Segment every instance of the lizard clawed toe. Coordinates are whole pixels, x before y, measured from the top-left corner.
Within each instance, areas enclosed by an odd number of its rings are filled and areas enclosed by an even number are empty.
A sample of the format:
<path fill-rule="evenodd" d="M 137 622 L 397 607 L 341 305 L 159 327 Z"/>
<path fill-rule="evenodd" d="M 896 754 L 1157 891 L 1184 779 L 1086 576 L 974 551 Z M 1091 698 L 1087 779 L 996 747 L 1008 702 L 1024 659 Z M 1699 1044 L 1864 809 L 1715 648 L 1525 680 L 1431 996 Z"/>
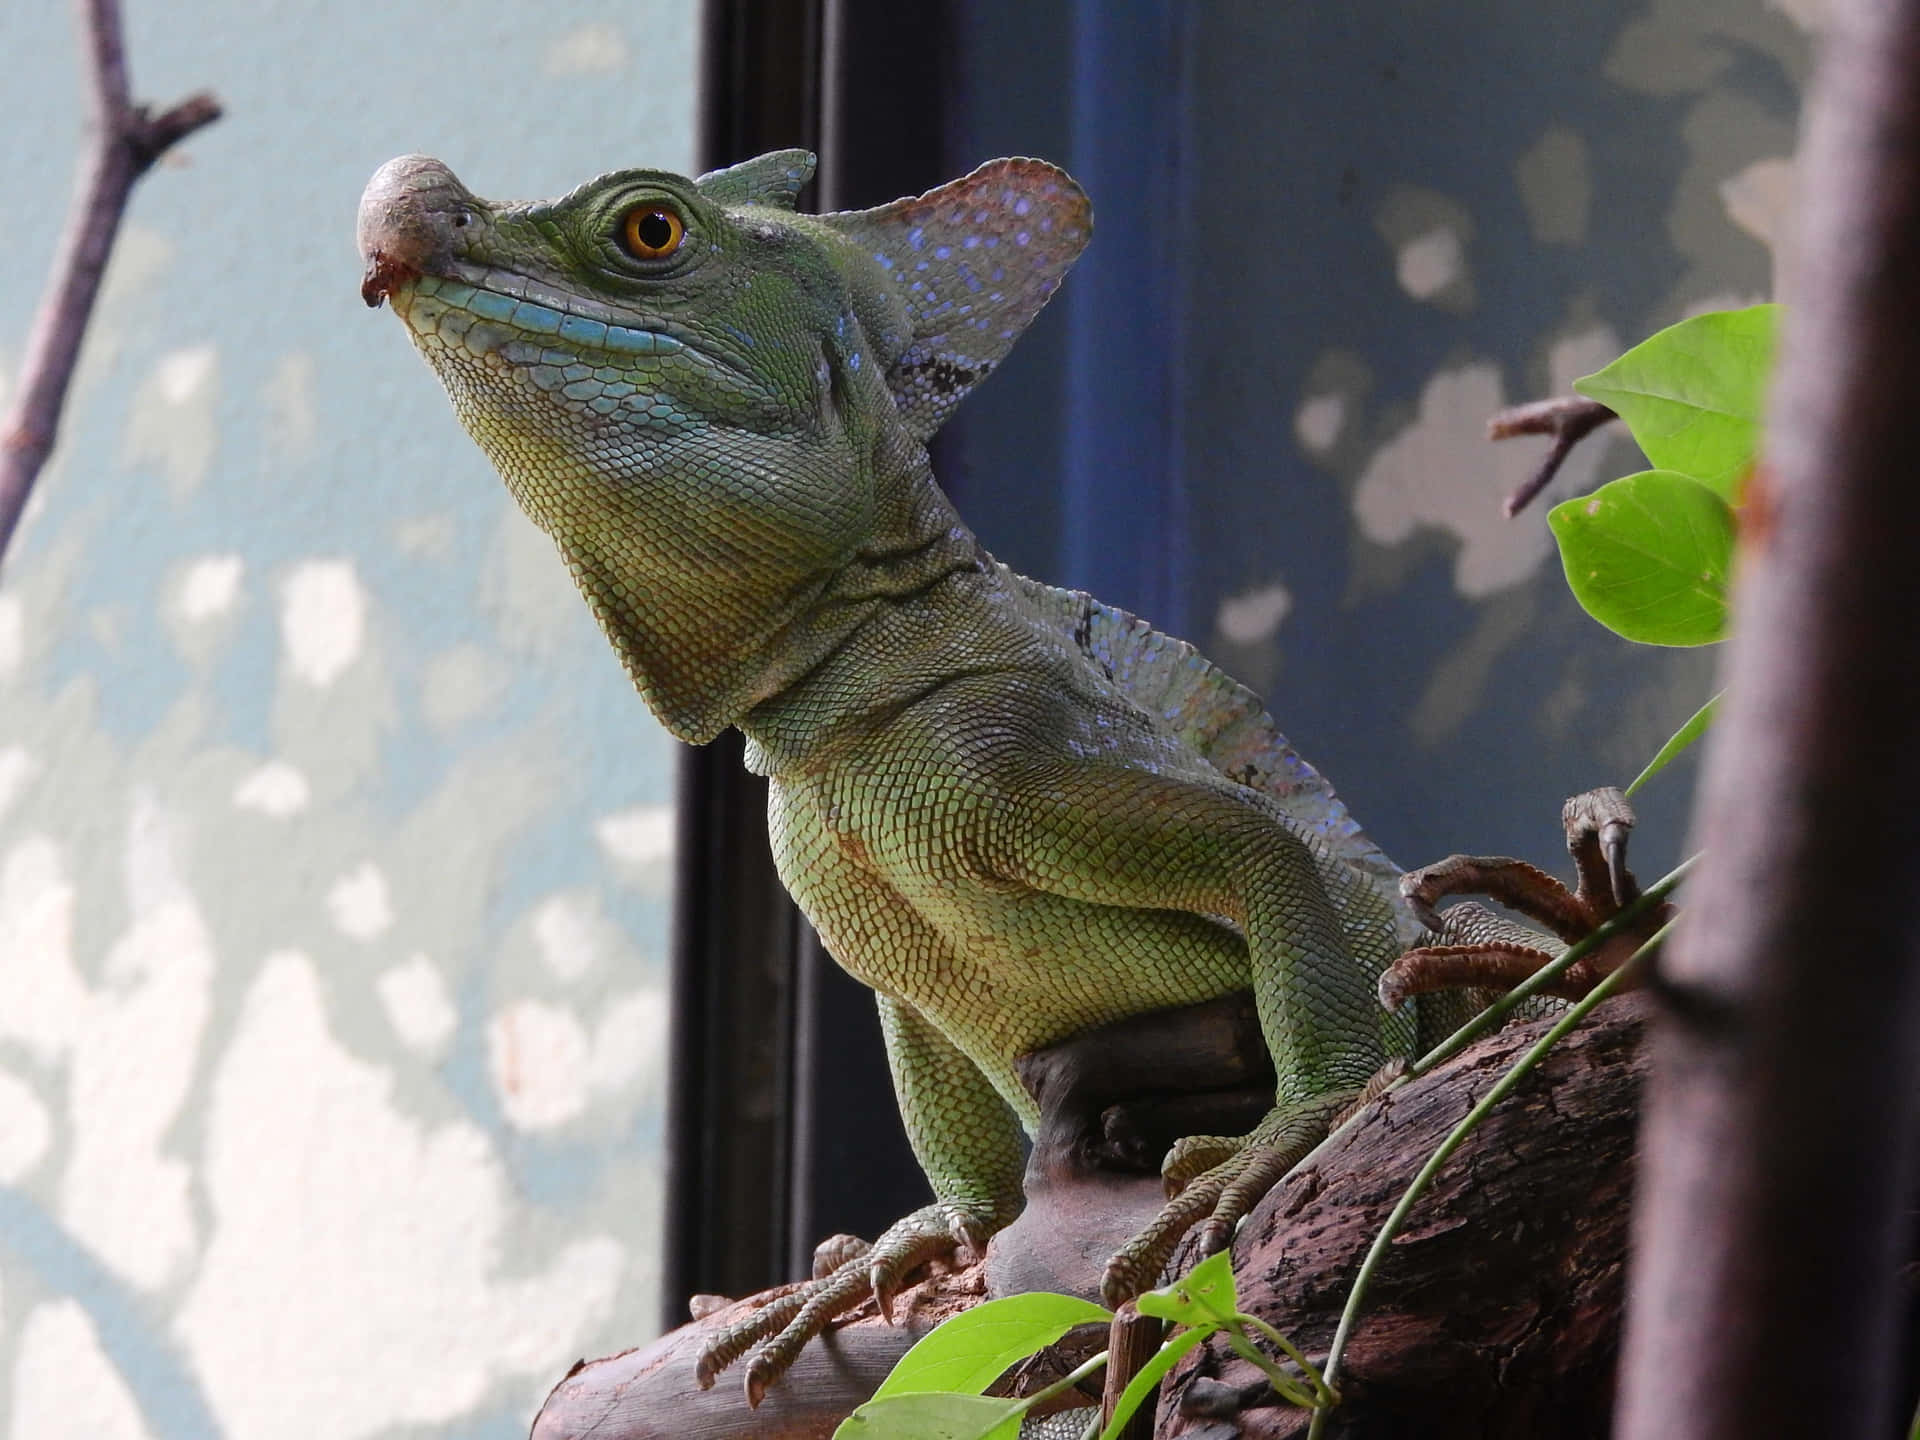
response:
<path fill-rule="evenodd" d="M 1391 1013 L 1414 995 L 1452 989 L 1509 990 L 1555 959 L 1559 951 L 1547 937 L 1475 903 L 1458 904 L 1437 915 L 1433 904 L 1444 896 L 1481 893 L 1546 926 L 1563 944 L 1577 943 L 1637 899 L 1641 891 L 1625 859 L 1635 813 L 1620 789 L 1604 786 L 1569 798 L 1562 807 L 1562 822 L 1578 881 L 1574 889 L 1526 862 L 1504 857 L 1453 856 L 1402 876 L 1401 891 L 1416 914 L 1438 934 L 1439 942 L 1404 952 L 1382 973 L 1378 986 L 1380 1001 Z M 1572 967 L 1546 993 L 1577 1000 L 1614 969 L 1673 913 L 1663 904 Z"/>
<path fill-rule="evenodd" d="M 956 1206 L 929 1205 L 898 1222 L 872 1244 L 850 1236 L 836 1235 L 815 1249 L 815 1278 L 798 1285 L 708 1340 L 696 1361 L 695 1378 L 701 1389 L 710 1388 L 720 1373 L 752 1350 L 743 1377 L 748 1405 L 757 1409 L 770 1386 L 786 1373 L 809 1341 L 823 1333 L 836 1320 L 872 1297 L 887 1323 L 894 1323 L 893 1304 L 907 1276 L 933 1258 L 951 1254 L 959 1243 L 984 1244 L 985 1223 Z"/>

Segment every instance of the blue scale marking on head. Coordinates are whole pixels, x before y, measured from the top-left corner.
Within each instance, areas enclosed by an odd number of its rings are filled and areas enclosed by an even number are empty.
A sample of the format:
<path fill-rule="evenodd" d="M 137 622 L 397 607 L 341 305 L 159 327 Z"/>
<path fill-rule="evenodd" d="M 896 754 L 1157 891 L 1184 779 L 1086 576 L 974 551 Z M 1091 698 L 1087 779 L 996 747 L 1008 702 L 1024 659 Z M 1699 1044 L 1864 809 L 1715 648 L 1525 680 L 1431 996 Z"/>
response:
<path fill-rule="evenodd" d="M 890 271 L 893 267 L 893 263 L 890 257 L 882 252 L 875 252 L 873 258 L 883 269 Z"/>
<path fill-rule="evenodd" d="M 907 233 L 906 238 L 907 242 L 911 248 L 917 251 L 922 248 L 924 241 L 924 228 L 916 226 Z"/>
<path fill-rule="evenodd" d="M 943 260 L 949 259 L 952 253 L 950 246 L 943 245 L 936 248 L 934 254 L 936 259 Z"/>
<path fill-rule="evenodd" d="M 576 343 L 598 345 L 604 342 L 608 328 L 605 323 L 570 315 L 563 319 L 558 333 L 562 338 Z"/>
<path fill-rule="evenodd" d="M 524 300 L 517 303 L 514 309 L 512 322 L 519 328 L 533 334 L 558 335 L 563 318 L 561 313 L 545 306 Z"/>
<path fill-rule="evenodd" d="M 508 321 L 518 303 L 515 299 L 486 290 L 480 290 L 475 292 L 465 308 L 487 320 Z"/>

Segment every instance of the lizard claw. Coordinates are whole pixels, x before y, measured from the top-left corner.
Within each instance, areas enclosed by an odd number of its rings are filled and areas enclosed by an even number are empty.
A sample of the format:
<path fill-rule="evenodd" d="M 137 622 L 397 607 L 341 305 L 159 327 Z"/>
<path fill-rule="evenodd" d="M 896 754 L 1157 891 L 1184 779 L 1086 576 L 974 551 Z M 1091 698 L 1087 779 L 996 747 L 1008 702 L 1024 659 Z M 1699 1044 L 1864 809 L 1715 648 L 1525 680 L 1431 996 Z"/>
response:
<path fill-rule="evenodd" d="M 1485 894 L 1550 929 L 1566 945 L 1581 940 L 1640 896 L 1639 886 L 1627 864 L 1627 844 L 1636 817 L 1619 789 L 1602 787 L 1570 798 L 1562 808 L 1562 822 L 1578 881 L 1575 889 L 1523 861 L 1498 857 L 1453 856 L 1403 876 L 1400 888 L 1417 915 L 1439 934 L 1437 943 L 1404 952 L 1379 978 L 1379 996 L 1391 1012 L 1411 996 L 1434 991 L 1465 988 L 1510 989 L 1557 956 L 1553 939 L 1474 903 L 1455 905 L 1442 916 L 1432 915 L 1433 902 L 1446 895 Z M 1670 906 L 1660 906 L 1571 968 L 1549 991 L 1566 999 L 1578 999 L 1615 968 L 1673 914 Z"/>
<path fill-rule="evenodd" d="M 710 1388 L 719 1374 L 751 1350 L 743 1378 L 748 1405 L 757 1408 L 771 1385 L 784 1375 L 809 1341 L 823 1333 L 834 1321 L 872 1296 L 889 1324 L 894 1322 L 894 1303 L 904 1278 L 930 1259 L 953 1252 L 957 1233 L 980 1235 L 989 1227 L 983 1220 L 959 1214 L 960 1207 L 936 1204 L 924 1207 L 894 1225 L 871 1245 L 847 1236 L 835 1236 L 815 1250 L 815 1278 L 779 1293 L 759 1310 L 710 1338 L 696 1360 L 695 1379 L 702 1389 Z"/>
<path fill-rule="evenodd" d="M 1295 1163 L 1327 1134 L 1330 1115 L 1347 1108 L 1361 1091 L 1341 1091 L 1276 1108 L 1245 1137 L 1189 1137 L 1176 1145 L 1162 1168 L 1171 1188 L 1179 1189 L 1150 1224 L 1110 1259 L 1102 1281 L 1102 1297 L 1111 1308 L 1156 1285 L 1177 1245 L 1198 1224 L 1197 1241 L 1204 1253 L 1214 1253 L 1230 1244 L 1238 1224 Z M 1224 1158 L 1183 1180 L 1178 1177 L 1201 1159 L 1224 1154 Z"/>

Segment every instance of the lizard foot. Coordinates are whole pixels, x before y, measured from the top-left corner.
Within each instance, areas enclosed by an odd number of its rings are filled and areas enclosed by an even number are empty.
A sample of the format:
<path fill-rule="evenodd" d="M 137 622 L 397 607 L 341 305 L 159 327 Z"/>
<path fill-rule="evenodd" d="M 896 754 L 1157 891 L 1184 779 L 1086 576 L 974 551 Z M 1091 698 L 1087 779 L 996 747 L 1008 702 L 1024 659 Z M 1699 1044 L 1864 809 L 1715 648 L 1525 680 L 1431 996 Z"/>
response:
<path fill-rule="evenodd" d="M 1392 1012 L 1416 994 L 1464 988 L 1509 989 L 1557 957 L 1550 938 L 1473 902 L 1454 906 L 1442 915 L 1433 907 L 1442 896 L 1482 894 L 1543 925 L 1567 945 L 1582 939 L 1640 896 L 1639 886 L 1626 863 L 1627 839 L 1636 817 L 1621 791 L 1607 786 L 1569 798 L 1561 816 L 1578 880 L 1574 890 L 1527 862 L 1509 858 L 1456 855 L 1402 876 L 1401 891 L 1416 915 L 1440 936 L 1440 943 L 1407 951 L 1388 967 L 1378 984 L 1381 1003 Z M 1660 905 L 1571 968 L 1547 992 L 1568 999 L 1580 998 L 1628 957 L 1673 914 L 1671 905 Z"/>
<path fill-rule="evenodd" d="M 743 1375 L 748 1404 L 756 1409 L 769 1386 L 787 1371 L 808 1341 L 822 1334 L 834 1320 L 873 1296 L 882 1315 L 891 1323 L 893 1301 L 907 1275 L 933 1258 L 951 1256 L 959 1245 L 977 1251 L 983 1246 L 991 1224 L 965 1207 L 936 1203 L 921 1208 L 895 1224 L 870 1245 L 852 1236 L 836 1235 L 815 1249 L 813 1280 L 798 1285 L 708 1341 L 696 1362 L 696 1379 L 701 1388 L 710 1388 L 721 1371 L 752 1350 Z"/>
<path fill-rule="evenodd" d="M 1168 1154 L 1162 1173 L 1172 1197 L 1150 1224 L 1109 1260 L 1102 1284 L 1103 1298 L 1113 1308 L 1158 1283 L 1171 1255 L 1188 1230 L 1199 1224 L 1199 1244 L 1204 1255 L 1216 1252 L 1228 1245 L 1240 1220 L 1327 1133 L 1331 1116 L 1348 1107 L 1356 1092 L 1336 1092 L 1274 1109 L 1250 1134 L 1240 1137 L 1203 1136 L 1183 1138 Z"/>

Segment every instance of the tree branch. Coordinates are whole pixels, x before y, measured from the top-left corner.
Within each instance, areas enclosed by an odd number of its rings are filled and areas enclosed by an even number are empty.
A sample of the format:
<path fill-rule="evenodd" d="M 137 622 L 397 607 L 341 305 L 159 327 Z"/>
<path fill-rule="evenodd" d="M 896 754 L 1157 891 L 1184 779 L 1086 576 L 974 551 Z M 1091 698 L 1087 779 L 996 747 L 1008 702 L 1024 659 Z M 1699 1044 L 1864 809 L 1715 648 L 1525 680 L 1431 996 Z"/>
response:
<path fill-rule="evenodd" d="M 173 145 L 221 116 L 221 104 L 207 92 L 193 95 L 155 116 L 130 101 L 118 0 L 76 0 L 86 43 L 92 119 L 91 147 L 83 161 L 76 196 L 43 302 L 34 320 L 14 397 L 0 421 L 0 560 L 5 553 L 34 484 L 53 447 L 61 413 L 90 316 L 131 190 L 140 177 Z"/>
<path fill-rule="evenodd" d="M 1920 653 L 1910 631 L 1920 600 L 1913 536 L 1920 533 L 1920 430 L 1912 416 L 1920 363 L 1920 0 L 1850 0 L 1832 7 L 1803 135 L 1796 257 L 1765 446 L 1743 519 L 1724 702 L 1709 747 L 1694 826 L 1704 856 L 1657 992 L 1669 1002 L 1653 1054 L 1618 1434 L 1628 1440 L 1728 1440 L 1756 1435 L 1880 1436 L 1895 1433 L 1898 1274 L 1920 1101 L 1920 964 L 1908 878 L 1920 868 L 1920 749 L 1912 743 L 1920 699 Z"/>
<path fill-rule="evenodd" d="M 1618 417 L 1612 409 L 1596 401 L 1576 396 L 1566 396 L 1537 401 L 1503 410 L 1489 418 L 1487 429 L 1490 442 L 1526 435 L 1552 435 L 1554 443 L 1533 475 L 1508 497 L 1503 509 L 1510 519 L 1532 502 L 1550 483 L 1575 445 L 1595 430 Z"/>

